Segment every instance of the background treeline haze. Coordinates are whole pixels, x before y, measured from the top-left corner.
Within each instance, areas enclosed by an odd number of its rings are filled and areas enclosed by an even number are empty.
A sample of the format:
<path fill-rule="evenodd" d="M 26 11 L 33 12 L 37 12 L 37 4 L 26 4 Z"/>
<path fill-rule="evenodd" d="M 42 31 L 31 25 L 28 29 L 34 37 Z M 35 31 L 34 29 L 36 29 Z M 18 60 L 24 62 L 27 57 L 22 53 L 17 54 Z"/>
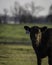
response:
<path fill-rule="evenodd" d="M 52 23 L 52 4 L 49 9 L 48 15 L 44 16 L 41 16 L 37 17 L 38 14 L 45 9 L 44 7 L 40 6 L 35 6 L 35 3 L 32 1 L 31 3 L 27 3 L 23 6 L 22 6 L 17 2 L 15 0 L 14 6 L 11 6 L 10 10 L 11 12 L 10 11 L 11 15 L 8 15 L 8 11 L 9 13 L 8 9 L 4 8 L 3 10 L 4 14 L 0 14 L 0 24 L 4 24 L 2 23 L 7 24 L 14 24 L 27 23 Z"/>

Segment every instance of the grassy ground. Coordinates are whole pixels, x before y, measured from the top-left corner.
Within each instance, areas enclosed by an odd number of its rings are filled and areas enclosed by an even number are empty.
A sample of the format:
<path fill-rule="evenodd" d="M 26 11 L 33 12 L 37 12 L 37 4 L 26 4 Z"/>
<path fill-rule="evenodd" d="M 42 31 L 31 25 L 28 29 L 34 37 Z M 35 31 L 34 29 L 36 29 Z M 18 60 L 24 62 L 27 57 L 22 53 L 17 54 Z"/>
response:
<path fill-rule="evenodd" d="M 31 45 L 24 45 L 26 44 L 22 45 L 14 45 L 15 43 L 13 45 L 9 44 L 3 45 L 5 44 L 0 44 L 0 65 L 36 65 L 37 64 L 36 61 L 36 56 L 33 49 Z M 17 24 L 19 25 L 15 24 L 17 25 L 13 24 L 15 25 L 5 24 L 0 24 L 0 41 L 3 41 L 1 42 L 6 41 L 13 41 L 11 42 L 19 40 L 20 41 L 24 41 L 28 40 L 29 41 L 30 40 L 29 35 L 26 34 L 24 29 L 24 25 L 26 25 L 31 26 L 29 27 L 36 25 L 37 26 L 44 27 L 42 26 L 47 26 L 48 28 L 52 28 L 52 24 Z M 42 65 L 48 65 L 47 62 L 47 58 L 43 59 Z"/>
<path fill-rule="evenodd" d="M 24 26 L 27 25 L 31 27 L 32 26 L 37 26 L 41 27 L 46 26 L 50 28 L 52 28 L 52 24 L 12 24 L 14 25 L 6 24 L 0 24 L 0 41 L 18 41 L 16 40 L 23 41 L 30 40 L 29 35 L 27 35 L 24 29 Z"/>
<path fill-rule="evenodd" d="M 36 56 L 32 47 L 33 46 L 28 45 L 30 46 L 24 45 L 8 45 L 0 44 L 0 65 L 37 65 L 36 61 L 37 62 Z M 43 58 L 42 65 L 48 65 L 47 60 L 47 58 L 45 58 L 44 60 Z"/>

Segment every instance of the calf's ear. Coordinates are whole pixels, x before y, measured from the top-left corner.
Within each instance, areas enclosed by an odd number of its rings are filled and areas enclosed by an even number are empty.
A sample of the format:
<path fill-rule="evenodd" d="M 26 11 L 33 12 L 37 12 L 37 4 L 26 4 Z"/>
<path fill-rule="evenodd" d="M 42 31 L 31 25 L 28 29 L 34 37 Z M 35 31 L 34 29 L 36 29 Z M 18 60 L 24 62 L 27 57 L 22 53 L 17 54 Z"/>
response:
<path fill-rule="evenodd" d="M 30 27 L 28 26 L 24 26 L 24 28 L 26 31 L 26 33 L 30 33 Z"/>
<path fill-rule="evenodd" d="M 41 28 L 41 30 L 43 33 L 47 31 L 47 27 L 45 26 Z"/>

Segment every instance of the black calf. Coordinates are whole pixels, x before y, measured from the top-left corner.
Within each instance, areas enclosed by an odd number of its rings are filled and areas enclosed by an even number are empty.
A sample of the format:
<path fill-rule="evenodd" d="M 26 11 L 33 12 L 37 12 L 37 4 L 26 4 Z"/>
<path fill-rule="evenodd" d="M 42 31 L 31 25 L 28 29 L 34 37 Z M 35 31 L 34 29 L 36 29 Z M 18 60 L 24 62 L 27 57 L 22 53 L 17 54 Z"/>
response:
<path fill-rule="evenodd" d="M 36 53 L 37 57 L 37 62 L 38 64 L 36 65 L 41 65 L 41 59 L 46 57 L 47 55 L 48 57 L 48 61 L 49 65 L 52 65 L 52 28 L 43 27 L 41 28 L 37 26 L 31 27 L 31 28 L 27 26 L 24 26 L 25 30 L 29 32 L 30 34 L 30 38 L 32 42 L 32 45 Z"/>

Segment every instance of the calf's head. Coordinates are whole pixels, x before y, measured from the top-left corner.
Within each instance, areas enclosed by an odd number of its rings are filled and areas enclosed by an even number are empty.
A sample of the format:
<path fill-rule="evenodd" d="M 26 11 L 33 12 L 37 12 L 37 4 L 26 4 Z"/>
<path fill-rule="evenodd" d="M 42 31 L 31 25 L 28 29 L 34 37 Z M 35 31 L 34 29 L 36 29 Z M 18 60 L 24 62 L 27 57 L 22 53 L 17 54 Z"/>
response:
<path fill-rule="evenodd" d="M 30 28 L 29 26 L 24 26 L 24 27 L 26 31 L 26 32 L 30 33 L 30 37 L 33 44 L 34 43 L 37 47 L 41 42 L 43 32 L 44 34 L 45 32 L 47 29 L 47 27 L 46 26 L 41 28 L 37 26 L 34 26 Z"/>

